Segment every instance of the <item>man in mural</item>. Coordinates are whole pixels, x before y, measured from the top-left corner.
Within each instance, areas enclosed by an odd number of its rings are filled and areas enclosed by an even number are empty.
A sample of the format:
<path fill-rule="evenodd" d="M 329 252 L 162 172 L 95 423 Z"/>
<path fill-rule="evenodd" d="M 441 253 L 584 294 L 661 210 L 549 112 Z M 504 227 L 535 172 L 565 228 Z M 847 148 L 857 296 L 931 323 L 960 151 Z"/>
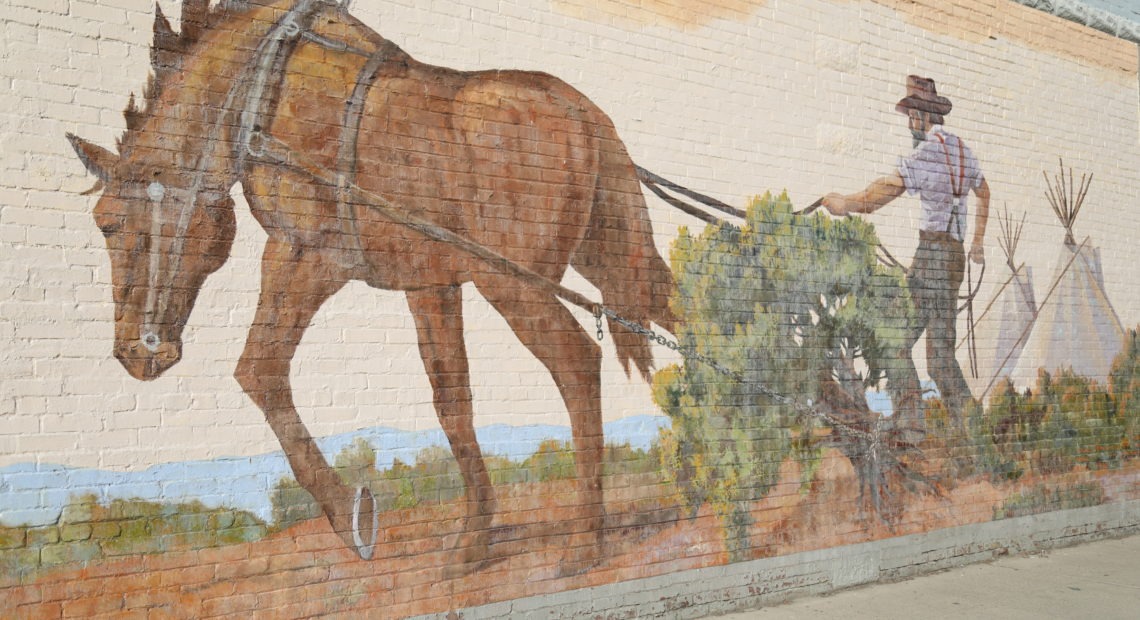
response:
<path fill-rule="evenodd" d="M 967 197 L 972 190 L 978 202 L 968 260 L 981 264 L 984 259 L 984 239 L 989 210 L 990 190 L 976 158 L 963 141 L 943 128 L 944 116 L 952 110 L 951 100 L 938 94 L 933 79 L 911 75 L 907 78 L 906 95 L 896 106 L 896 111 L 906 115 L 913 138 L 914 152 L 899 159 L 897 169 L 873 182 L 861 192 L 845 195 L 831 192 L 821 203 L 834 215 L 875 212 L 906 192 L 920 196 L 919 245 L 905 279 L 916 308 L 915 322 L 908 328 L 901 356 L 905 356 L 887 376 L 895 403 L 894 423 L 903 442 L 918 443 L 926 432 L 921 406 L 921 391 L 911 352 L 913 346 L 926 331 L 927 369 L 948 409 L 957 432 L 965 431 L 963 411 L 971 395 L 955 353 L 957 301 L 966 266 Z"/>

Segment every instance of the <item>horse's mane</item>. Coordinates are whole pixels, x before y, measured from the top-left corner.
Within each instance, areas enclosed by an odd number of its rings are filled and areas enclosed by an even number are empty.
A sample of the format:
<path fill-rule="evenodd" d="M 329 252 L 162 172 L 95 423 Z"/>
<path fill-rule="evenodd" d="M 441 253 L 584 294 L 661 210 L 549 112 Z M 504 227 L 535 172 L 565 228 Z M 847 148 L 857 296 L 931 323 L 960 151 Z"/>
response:
<path fill-rule="evenodd" d="M 180 32 L 176 33 L 156 0 L 153 30 L 153 40 L 150 51 L 151 71 L 143 91 L 143 107 L 138 107 L 133 91 L 123 112 L 127 129 L 117 141 L 117 147 L 120 152 L 129 135 L 140 128 L 171 76 L 178 73 L 188 52 L 203 36 L 220 22 L 238 13 L 244 12 L 250 8 L 250 0 L 223 0 L 211 10 L 209 0 L 183 0 L 180 19 Z"/>

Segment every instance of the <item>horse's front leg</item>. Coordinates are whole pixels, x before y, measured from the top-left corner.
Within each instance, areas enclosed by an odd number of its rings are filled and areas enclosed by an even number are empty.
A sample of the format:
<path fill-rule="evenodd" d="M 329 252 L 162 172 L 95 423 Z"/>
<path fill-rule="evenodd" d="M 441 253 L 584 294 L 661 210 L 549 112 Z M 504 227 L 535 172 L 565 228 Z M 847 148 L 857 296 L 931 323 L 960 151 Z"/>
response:
<path fill-rule="evenodd" d="M 461 292 L 459 286 L 410 291 L 407 295 L 410 309 L 416 322 L 420 354 L 433 390 L 433 400 L 438 417 L 460 469 L 465 486 L 466 506 L 463 533 L 456 547 L 462 554 L 460 572 L 477 569 L 480 561 L 487 559 L 489 544 L 489 530 L 495 509 L 494 494 L 489 475 L 475 435 L 468 360 L 464 341 Z"/>
<path fill-rule="evenodd" d="M 329 277 L 338 270 L 323 261 L 317 253 L 294 250 L 285 244 L 269 241 L 262 258 L 262 280 L 259 304 L 234 376 L 245 392 L 262 411 L 281 444 L 297 480 L 319 503 L 336 533 L 365 559 L 370 558 L 374 539 L 375 508 L 370 492 L 357 493 L 345 486 L 319 449 L 300 417 L 294 404 L 290 382 L 290 363 L 304 332 L 320 305 L 344 285 L 344 279 Z"/>

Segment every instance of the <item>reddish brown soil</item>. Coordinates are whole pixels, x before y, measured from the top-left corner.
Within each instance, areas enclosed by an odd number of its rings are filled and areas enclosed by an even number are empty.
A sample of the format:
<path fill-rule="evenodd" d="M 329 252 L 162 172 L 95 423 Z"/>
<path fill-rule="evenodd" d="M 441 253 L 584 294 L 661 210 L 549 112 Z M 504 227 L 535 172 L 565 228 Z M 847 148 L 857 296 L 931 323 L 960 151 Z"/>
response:
<path fill-rule="evenodd" d="M 100 561 L 82 568 L 52 572 L 29 583 L 13 583 L 0 575 L 0 618 L 204 618 L 234 616 L 246 618 L 364 617 L 397 618 L 722 564 L 728 560 L 719 523 L 706 508 L 693 519 L 685 518 L 668 497 L 669 488 L 641 478 L 611 478 L 606 500 L 609 522 L 601 560 L 580 575 L 561 574 L 591 536 L 566 534 L 574 526 L 573 485 L 566 481 L 505 488 L 491 552 L 502 557 L 467 575 L 451 576 L 457 556 L 450 548 L 457 537 L 461 504 L 452 504 L 386 513 L 376 559 L 363 561 L 345 547 L 323 519 L 312 520 L 258 542 L 210 549 Z M 1004 498 L 1040 483 L 1062 485 L 1099 480 L 1109 501 L 1140 498 L 1140 462 L 1112 472 L 1076 472 L 1046 479 L 1023 480 L 998 488 L 987 482 L 968 481 L 949 488 L 897 496 L 900 512 L 892 527 L 868 513 L 849 462 L 832 451 L 823 462 L 809 493 L 801 492 L 796 468 L 785 466 L 781 483 L 766 499 L 753 505 L 755 557 L 785 554 L 990 520 Z"/>

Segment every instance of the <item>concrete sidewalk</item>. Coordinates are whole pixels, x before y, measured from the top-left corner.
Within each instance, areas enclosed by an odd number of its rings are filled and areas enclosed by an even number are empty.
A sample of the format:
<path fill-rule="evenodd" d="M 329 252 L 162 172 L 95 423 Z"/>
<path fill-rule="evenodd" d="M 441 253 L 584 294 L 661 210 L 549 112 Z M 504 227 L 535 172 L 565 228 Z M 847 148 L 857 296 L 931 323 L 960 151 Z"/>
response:
<path fill-rule="evenodd" d="M 1019 619 L 1066 618 L 1140 619 L 1140 535 L 1103 541 L 967 566 L 895 583 L 867 585 L 820 597 L 808 597 L 753 611 L 717 616 L 718 620 L 850 618 L 897 619 L 984 618 Z"/>

